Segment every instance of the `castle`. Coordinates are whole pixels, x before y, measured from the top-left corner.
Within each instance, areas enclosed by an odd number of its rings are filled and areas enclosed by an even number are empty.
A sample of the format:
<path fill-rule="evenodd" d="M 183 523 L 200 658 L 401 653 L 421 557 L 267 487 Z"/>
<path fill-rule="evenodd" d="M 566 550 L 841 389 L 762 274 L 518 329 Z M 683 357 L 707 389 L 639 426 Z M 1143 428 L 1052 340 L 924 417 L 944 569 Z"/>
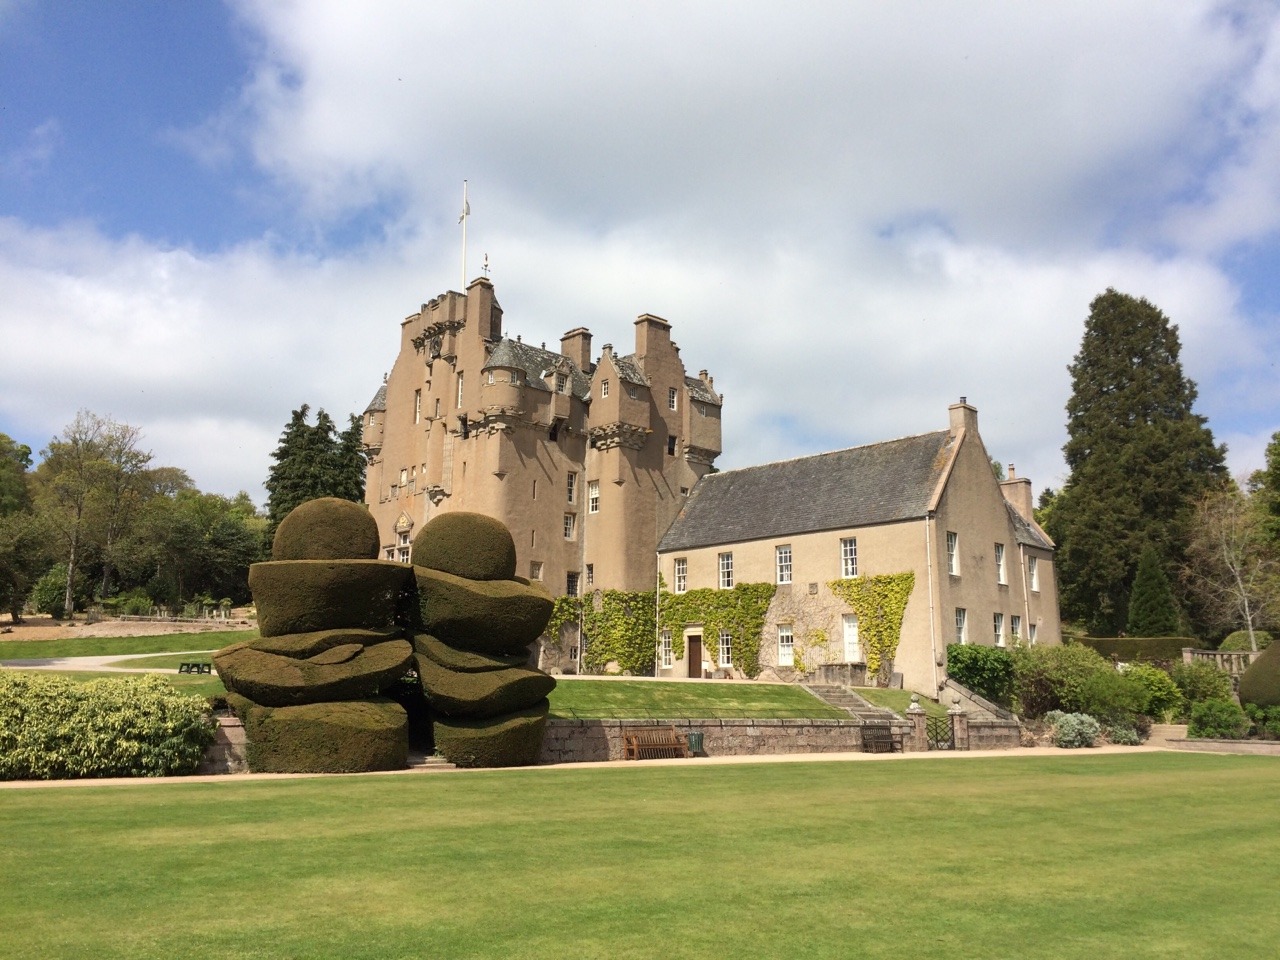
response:
<path fill-rule="evenodd" d="M 477 278 L 461 293 L 449 290 L 403 320 L 395 363 L 363 415 L 363 442 L 367 453 L 366 502 L 378 526 L 383 558 L 408 562 L 414 531 L 437 513 L 460 510 L 479 512 L 502 521 L 516 538 L 518 575 L 543 584 L 553 595 L 580 595 L 596 589 L 653 590 L 656 547 L 693 488 L 721 452 L 721 399 L 707 371 L 688 377 L 667 321 L 645 313 L 635 321 L 635 352 L 620 356 L 606 343 L 598 359 L 592 359 L 592 332 L 580 326 L 563 335 L 558 353 L 505 336 L 502 311 L 488 278 Z"/>

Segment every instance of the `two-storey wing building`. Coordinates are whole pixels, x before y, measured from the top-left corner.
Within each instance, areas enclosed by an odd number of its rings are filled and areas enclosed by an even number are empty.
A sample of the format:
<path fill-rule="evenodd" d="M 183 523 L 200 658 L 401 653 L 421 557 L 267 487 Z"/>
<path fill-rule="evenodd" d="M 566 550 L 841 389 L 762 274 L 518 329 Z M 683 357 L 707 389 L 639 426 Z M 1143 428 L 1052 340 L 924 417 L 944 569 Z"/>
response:
<path fill-rule="evenodd" d="M 761 676 L 789 679 L 823 664 L 848 664 L 852 679 L 867 659 L 857 615 L 832 586 L 842 579 L 913 572 L 914 582 L 905 610 L 894 666 L 908 688 L 931 693 L 944 678 L 945 650 L 950 643 L 1060 643 L 1053 543 L 1033 520 L 1031 480 L 1014 476 L 998 481 L 978 431 L 976 409 L 963 400 L 949 408 L 950 422 L 946 430 L 819 455 L 704 476 L 659 545 L 659 569 L 668 589 L 679 592 L 701 588 L 730 589 L 738 582 L 776 584 L 759 649 Z M 709 669 L 732 669 L 734 637 L 704 636 L 704 624 L 683 624 L 683 644 L 659 637 L 657 672 L 660 676 L 704 676 Z M 683 648 L 684 658 L 676 660 L 671 651 Z"/>

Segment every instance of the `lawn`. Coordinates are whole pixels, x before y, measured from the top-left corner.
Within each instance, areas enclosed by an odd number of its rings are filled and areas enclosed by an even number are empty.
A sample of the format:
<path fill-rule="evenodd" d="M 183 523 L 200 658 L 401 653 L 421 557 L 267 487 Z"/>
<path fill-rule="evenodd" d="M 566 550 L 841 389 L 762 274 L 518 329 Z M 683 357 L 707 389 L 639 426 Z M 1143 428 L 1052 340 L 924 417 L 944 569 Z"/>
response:
<path fill-rule="evenodd" d="M 824 718 L 849 719 L 848 714 L 819 700 L 798 686 L 781 684 L 689 683 L 653 681 L 599 680 L 561 680 L 550 695 L 551 715 L 564 718 L 658 719 L 713 718 Z"/>
<path fill-rule="evenodd" d="M 216 650 L 235 642 L 252 639 L 258 635 L 256 630 L 240 630 L 106 638 L 93 637 L 24 641 L 0 641 L 0 661 L 23 659 L 122 655 L 149 653 L 163 653 L 188 650 Z"/>
<path fill-rule="evenodd" d="M 1 957 L 476 958 L 770 958 L 1030 958 L 1034 960 L 1254 959 L 1273 955 L 1280 925 L 1266 898 L 1280 882 L 1280 840 L 1273 824 L 1280 765 L 1267 758 L 1164 753 L 1099 756 L 1082 752 L 1057 758 L 931 758 L 873 762 L 644 766 L 190 783 L 0 790 Z"/>
<path fill-rule="evenodd" d="M 877 706 L 888 708 L 904 716 L 911 704 L 912 691 L 883 688 L 859 688 L 852 688 L 855 693 Z M 918 702 L 928 715 L 942 717 L 947 715 L 947 707 L 921 696 Z"/>

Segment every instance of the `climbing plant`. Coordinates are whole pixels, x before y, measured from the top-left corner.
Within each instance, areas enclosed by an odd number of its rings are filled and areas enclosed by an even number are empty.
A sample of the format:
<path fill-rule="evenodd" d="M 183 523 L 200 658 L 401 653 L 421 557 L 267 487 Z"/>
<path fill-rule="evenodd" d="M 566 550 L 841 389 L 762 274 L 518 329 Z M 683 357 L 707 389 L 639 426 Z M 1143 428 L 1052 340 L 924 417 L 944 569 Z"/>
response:
<path fill-rule="evenodd" d="M 564 596 L 555 598 L 552 615 L 544 631 L 544 635 L 554 644 L 558 647 L 560 640 L 561 627 L 570 624 L 577 624 L 582 610 L 582 605 L 580 597 Z"/>
<path fill-rule="evenodd" d="M 702 623 L 705 639 L 704 650 L 713 662 L 719 647 L 711 640 L 723 630 L 732 637 L 734 665 L 749 677 L 755 678 L 760 672 L 759 652 L 766 614 L 777 587 L 770 583 L 740 583 L 727 590 L 703 588 L 677 594 L 661 591 L 660 627 L 671 631 L 675 656 L 684 657 L 683 628 L 688 624 Z"/>
<path fill-rule="evenodd" d="M 857 615 L 859 636 L 866 653 L 867 670 L 870 674 L 879 675 L 882 669 L 890 670 L 901 636 L 901 628 L 906 606 L 914 586 L 914 572 L 858 577 L 831 581 L 828 586 Z"/>
<path fill-rule="evenodd" d="M 653 591 L 643 592 L 604 590 L 591 594 L 581 606 L 584 636 L 584 666 L 601 668 L 610 662 L 616 662 L 621 669 L 639 675 L 651 675 L 654 669 L 656 652 L 655 595 Z"/>

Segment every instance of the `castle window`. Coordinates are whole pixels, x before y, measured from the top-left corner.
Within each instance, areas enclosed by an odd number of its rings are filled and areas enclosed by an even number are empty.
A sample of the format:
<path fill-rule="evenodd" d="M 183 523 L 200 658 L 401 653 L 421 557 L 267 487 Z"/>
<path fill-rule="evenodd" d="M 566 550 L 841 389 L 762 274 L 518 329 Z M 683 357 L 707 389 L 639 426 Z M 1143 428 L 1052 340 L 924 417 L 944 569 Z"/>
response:
<path fill-rule="evenodd" d="M 1021 638 L 1021 627 L 1022 619 L 1020 615 L 1011 615 L 1010 622 L 1010 635 L 1016 644 Z"/>
<path fill-rule="evenodd" d="M 563 524 L 564 539 L 569 540 L 573 540 L 575 535 L 576 521 L 576 515 L 571 513 L 565 513 Z"/>
<path fill-rule="evenodd" d="M 566 476 L 566 482 L 567 502 L 571 504 L 575 502 L 577 472 L 568 472 Z"/>
<path fill-rule="evenodd" d="M 1037 634 L 1037 625 L 1033 623 L 1029 623 L 1027 636 L 1028 644 L 1034 646 L 1036 642 Z"/>
<path fill-rule="evenodd" d="M 422 405 L 422 389 L 416 389 L 414 395 L 414 423 L 417 424 L 421 421 Z"/>
<path fill-rule="evenodd" d="M 678 406 L 678 393 L 677 388 L 671 387 L 668 391 L 668 405 L 671 410 L 677 410 Z"/>
<path fill-rule="evenodd" d="M 946 537 L 947 565 L 948 573 L 953 576 L 959 576 L 958 553 L 958 534 L 947 530 Z"/>
<path fill-rule="evenodd" d="M 1000 647 L 1005 647 L 1004 622 L 1004 613 L 997 612 L 993 614 L 993 633 L 995 646 Z"/>
<path fill-rule="evenodd" d="M 777 663 L 779 667 L 794 667 L 794 639 L 792 626 L 788 624 L 779 624 L 778 629 L 778 640 Z"/>
<path fill-rule="evenodd" d="M 857 545 L 856 538 L 842 538 L 840 542 L 841 552 L 841 578 L 852 578 L 858 576 L 857 557 Z"/>
<path fill-rule="evenodd" d="M 994 554 L 997 573 L 997 583 L 1003 586 L 1007 584 L 1005 561 L 1005 545 L 997 542 L 994 546 Z"/>
<path fill-rule="evenodd" d="M 718 554 L 719 584 L 719 589 L 732 589 L 734 585 L 733 560 L 733 556 L 732 551 Z"/>
<path fill-rule="evenodd" d="M 588 509 L 589 513 L 594 514 L 599 512 L 600 504 L 600 490 L 599 481 L 588 481 Z"/>
<path fill-rule="evenodd" d="M 674 561 L 674 593 L 683 593 L 687 591 L 687 558 L 676 558 Z"/>
<path fill-rule="evenodd" d="M 601 392 L 600 394 L 602 398 L 607 398 L 609 395 L 610 387 L 610 383 L 608 379 L 604 379 L 601 384 Z"/>
<path fill-rule="evenodd" d="M 776 571 L 776 584 L 790 584 L 792 580 L 792 551 L 790 545 L 783 545 L 775 548 Z"/>
<path fill-rule="evenodd" d="M 575 597 L 579 595 L 579 573 L 575 572 L 568 572 L 566 575 L 566 596 Z"/>
<path fill-rule="evenodd" d="M 967 643 L 967 612 L 965 608 L 955 608 L 955 642 L 962 645 Z"/>
<path fill-rule="evenodd" d="M 441 402 L 439 398 L 435 398 L 434 413 L 435 418 L 439 419 L 441 416 Z"/>
<path fill-rule="evenodd" d="M 586 583 L 588 587 L 594 585 L 594 564 L 588 563 L 585 568 L 586 574 Z"/>
<path fill-rule="evenodd" d="M 718 655 L 717 659 L 719 667 L 725 669 L 733 667 L 732 652 L 732 639 L 729 631 L 720 630 L 718 640 Z"/>
<path fill-rule="evenodd" d="M 459 410 L 463 407 L 464 385 L 464 374 L 460 371 L 457 375 L 457 383 L 456 406 Z"/>
<path fill-rule="evenodd" d="M 661 636 L 660 648 L 661 666 L 664 670 L 672 667 L 674 663 L 672 637 L 670 630 L 663 630 Z"/>
<path fill-rule="evenodd" d="M 1038 558 L 1034 557 L 1028 557 L 1028 577 L 1031 590 L 1038 592 L 1040 588 L 1039 584 L 1038 569 Z"/>
<path fill-rule="evenodd" d="M 677 437 L 669 434 L 667 442 L 667 454 L 672 455 L 676 454 L 677 441 Z"/>
<path fill-rule="evenodd" d="M 487 374 L 487 383 L 492 386 L 495 382 L 495 374 L 493 370 L 489 370 Z M 512 382 L 515 382 L 515 375 L 513 374 L 511 378 Z"/>
<path fill-rule="evenodd" d="M 627 383 L 626 388 L 627 395 L 631 399 L 638 399 L 638 392 L 635 386 Z"/>
<path fill-rule="evenodd" d="M 567 375 L 558 372 L 555 377 L 555 387 L 556 393 L 561 394 L 566 393 L 568 380 Z"/>
<path fill-rule="evenodd" d="M 530 568 L 530 580 L 541 581 L 543 577 L 543 562 L 539 561 L 531 561 Z"/>
<path fill-rule="evenodd" d="M 398 555 L 397 559 L 402 563 L 407 564 L 410 562 L 410 547 L 400 547 L 398 550 Z"/>

